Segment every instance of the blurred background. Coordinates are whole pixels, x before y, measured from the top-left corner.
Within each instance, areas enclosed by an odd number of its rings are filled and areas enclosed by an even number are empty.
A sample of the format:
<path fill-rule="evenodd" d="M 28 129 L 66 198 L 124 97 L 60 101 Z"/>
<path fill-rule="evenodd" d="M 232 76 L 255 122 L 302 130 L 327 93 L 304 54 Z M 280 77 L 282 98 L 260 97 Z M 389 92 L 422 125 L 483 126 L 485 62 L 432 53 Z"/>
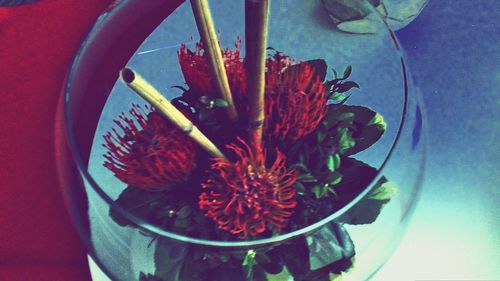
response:
<path fill-rule="evenodd" d="M 401 245 L 389 261 L 374 278 L 374 281 L 401 280 L 500 280 L 500 76 L 500 0 L 431 0 L 420 15 L 410 24 L 396 33 L 406 52 L 408 64 L 419 88 L 422 92 L 427 112 L 428 146 L 428 160 L 422 195 Z"/>

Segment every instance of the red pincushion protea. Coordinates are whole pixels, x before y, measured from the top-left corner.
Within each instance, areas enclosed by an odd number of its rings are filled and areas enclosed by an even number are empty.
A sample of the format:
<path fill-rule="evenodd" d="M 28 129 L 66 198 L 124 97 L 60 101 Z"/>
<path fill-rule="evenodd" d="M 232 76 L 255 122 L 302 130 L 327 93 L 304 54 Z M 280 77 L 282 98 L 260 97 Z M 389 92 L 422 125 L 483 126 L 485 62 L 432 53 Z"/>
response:
<path fill-rule="evenodd" d="M 285 227 L 297 203 L 295 199 L 296 190 L 292 186 L 297 177 L 294 171 L 287 171 L 285 164 L 285 155 L 277 150 L 276 159 L 270 168 L 265 167 L 266 153 L 260 148 L 255 154 L 247 143 L 238 138 L 243 147 L 233 144 L 226 146 L 236 155 L 236 160 L 232 162 L 221 158 L 216 159 L 212 167 L 215 175 L 202 185 L 206 191 L 200 195 L 199 207 L 206 211 L 206 215 L 214 220 L 220 228 L 244 238 L 262 233 L 268 229 L 278 231 Z"/>
<path fill-rule="evenodd" d="M 189 89 L 193 91 L 198 96 L 206 95 L 209 96 L 214 96 L 214 89 L 210 72 L 209 66 L 202 43 L 196 43 L 196 47 L 194 51 L 189 50 L 185 44 L 182 44 L 178 54 L 179 63 Z M 222 55 L 230 87 L 235 98 L 241 97 L 246 90 L 246 73 L 244 67 L 243 60 L 240 56 L 241 41 L 238 37 L 234 51 L 227 49 L 222 50 Z"/>
<path fill-rule="evenodd" d="M 307 62 L 294 63 L 293 59 L 280 53 L 266 60 L 265 115 L 264 134 L 266 138 L 275 138 L 295 141 L 307 135 L 316 129 L 326 113 L 327 94 L 323 83 L 312 65 Z M 203 44 L 198 43 L 194 52 L 189 50 L 186 45 L 182 45 L 179 54 L 179 61 L 187 84 L 191 90 L 199 96 L 213 96 L 214 92 L 208 64 L 204 54 Z M 247 86 L 247 78 L 244 66 L 244 61 L 240 56 L 241 40 L 237 40 L 234 51 L 226 49 L 222 51 L 229 83 L 239 112 L 247 112 L 246 92 Z"/>
<path fill-rule="evenodd" d="M 316 72 L 315 68 L 307 62 L 301 62 L 297 64 L 293 64 L 293 60 L 288 56 L 277 53 L 271 58 L 267 60 L 266 80 L 265 91 L 265 114 L 266 118 L 264 126 L 264 130 L 267 137 L 276 137 L 280 139 L 286 139 L 294 141 L 303 137 L 314 131 L 326 114 L 327 104 L 327 98 L 326 89 L 320 77 Z"/>
<path fill-rule="evenodd" d="M 147 107 L 147 112 L 135 104 L 129 112 L 135 120 L 130 119 L 123 113 L 118 117 L 122 120 L 113 120 L 122 129 L 122 135 L 114 128 L 104 136 L 105 143 L 103 146 L 109 150 L 104 156 L 106 160 L 104 166 L 113 172 L 117 178 L 129 185 L 151 191 L 165 190 L 170 184 L 185 179 L 195 166 L 196 148 L 194 142 L 179 129 L 154 109 Z"/>

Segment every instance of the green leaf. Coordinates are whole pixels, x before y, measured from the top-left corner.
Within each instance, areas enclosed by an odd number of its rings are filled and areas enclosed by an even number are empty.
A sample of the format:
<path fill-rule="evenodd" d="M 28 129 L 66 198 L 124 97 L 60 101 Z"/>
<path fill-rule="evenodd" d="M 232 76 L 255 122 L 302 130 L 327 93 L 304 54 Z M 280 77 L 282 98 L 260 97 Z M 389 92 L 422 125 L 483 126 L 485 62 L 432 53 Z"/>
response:
<path fill-rule="evenodd" d="M 340 155 L 338 154 L 334 154 L 333 158 L 334 164 L 334 170 L 337 170 L 340 166 L 341 162 Z"/>
<path fill-rule="evenodd" d="M 312 191 L 316 197 L 316 199 L 319 199 L 323 197 L 330 191 L 330 187 L 329 184 L 320 184 L 313 186 Z"/>
<path fill-rule="evenodd" d="M 306 172 L 308 171 L 308 167 L 306 166 L 302 163 L 297 163 L 291 166 L 291 168 L 294 168 L 295 167 L 302 170 Z"/>
<path fill-rule="evenodd" d="M 350 97 L 352 95 L 344 95 L 343 99 L 338 102 L 337 105 L 344 105 Z"/>
<path fill-rule="evenodd" d="M 347 33 L 360 34 L 375 34 L 381 31 L 381 28 L 384 26 L 378 21 L 370 17 L 366 17 L 364 18 L 360 18 L 352 20 L 347 20 L 340 23 L 336 26 L 339 30 Z"/>
<path fill-rule="evenodd" d="M 353 138 L 350 131 L 346 128 L 339 128 L 338 133 L 340 136 L 338 146 L 339 146 L 339 150 L 341 154 L 345 154 L 346 151 L 354 147 L 356 143 L 356 142 Z"/>
<path fill-rule="evenodd" d="M 323 190 L 322 186 L 318 185 L 314 185 L 316 186 L 313 186 L 312 191 L 314 194 L 316 198 L 317 199 L 321 198 L 323 194 Z"/>
<path fill-rule="evenodd" d="M 338 85 L 336 92 L 344 93 L 352 89 L 353 88 L 358 88 L 359 90 L 360 86 L 358 84 L 352 81 L 348 81 Z"/>
<path fill-rule="evenodd" d="M 170 88 L 175 88 L 179 89 L 184 93 L 188 91 L 188 89 L 186 89 L 186 88 L 182 86 L 176 85 L 177 86 L 173 86 Z"/>
<path fill-rule="evenodd" d="M 177 213 L 177 217 L 183 219 L 187 218 L 191 213 L 191 208 L 188 206 L 183 206 Z"/>
<path fill-rule="evenodd" d="M 194 217 L 194 222 L 200 225 L 206 225 L 209 221 L 208 222 L 207 217 L 205 217 L 202 213 L 198 212 L 197 212 Z"/>
<path fill-rule="evenodd" d="M 378 141 L 385 131 L 387 127 L 383 117 L 376 112 L 368 108 L 360 106 L 338 105 L 330 105 L 329 109 L 325 118 L 330 123 L 335 123 L 343 117 L 340 116 L 350 116 L 345 113 L 354 114 L 354 118 L 350 126 L 354 130 L 352 134 L 348 133 L 345 127 L 340 127 L 337 129 L 339 134 L 339 146 L 343 149 L 342 154 L 345 155 L 351 155 L 366 149 Z M 341 124 L 338 126 L 346 126 Z"/>
<path fill-rule="evenodd" d="M 372 192 L 371 191 L 368 195 L 368 199 L 376 200 L 381 201 L 387 201 L 393 198 L 398 192 L 398 188 L 394 182 L 388 181 L 384 176 L 376 185 Z"/>
<path fill-rule="evenodd" d="M 315 182 L 317 181 L 316 177 L 315 177 L 310 173 L 302 173 L 304 174 L 300 174 L 297 178 L 297 181 L 306 182 Z"/>
<path fill-rule="evenodd" d="M 373 5 L 376 6 L 376 10 L 385 18 L 388 16 L 388 12 L 384 4 L 385 3 L 380 3 L 377 5 Z M 419 1 L 421 0 L 417 0 Z M 409 4 L 408 6 L 410 6 Z"/>
<path fill-rule="evenodd" d="M 336 273 L 337 272 L 342 272 L 349 269 L 351 264 L 351 258 L 343 258 L 337 261 L 315 270 L 311 269 L 311 250 L 309 247 L 305 237 L 299 237 L 298 239 L 294 239 L 292 243 L 284 244 L 277 247 L 275 251 L 278 251 L 286 266 L 287 271 L 293 276 L 293 280 L 322 281 L 330 281 L 329 276 L 330 272 Z M 349 237 L 342 238 L 336 237 L 336 241 L 351 240 Z M 332 239 L 328 239 L 327 243 L 335 243 Z M 318 250 L 324 249 L 324 247 L 319 246 Z M 288 280 L 288 278 L 282 279 L 280 281 Z M 321 253 L 320 257 L 324 255 Z"/>
<path fill-rule="evenodd" d="M 383 176 L 374 186 L 372 190 L 338 219 L 339 222 L 356 225 L 373 223 L 379 215 L 384 205 L 388 203 L 397 192 L 397 188 L 394 183 L 390 182 Z M 344 158 L 341 170 L 344 176 L 342 182 L 335 187 L 342 205 L 349 202 L 353 199 L 366 188 L 377 174 L 377 170 L 362 162 L 349 158 Z"/>
<path fill-rule="evenodd" d="M 162 199 L 162 193 L 158 192 L 152 192 L 137 188 L 132 186 L 128 186 L 119 196 L 115 203 L 119 206 L 125 211 L 133 213 L 134 215 L 143 219 L 148 220 L 152 216 L 156 214 L 154 203 Z M 136 226 L 131 221 L 123 216 L 113 204 L 108 215 L 118 224 L 122 226 Z"/>
<path fill-rule="evenodd" d="M 214 102 L 214 106 L 218 107 L 227 108 L 228 106 L 228 104 L 226 100 L 222 99 L 215 99 Z"/>
<path fill-rule="evenodd" d="M 327 179 L 326 177 L 326 182 L 331 186 L 339 184 L 342 180 L 343 176 L 341 173 L 336 171 L 328 175 Z"/>
<path fill-rule="evenodd" d="M 257 255 L 256 251 L 251 249 L 246 252 L 244 259 L 242 263 L 242 265 L 246 266 L 251 264 L 253 265 L 257 264 L 257 261 L 255 259 L 256 253 Z"/>
<path fill-rule="evenodd" d="M 327 68 L 328 68 L 325 60 L 321 59 L 314 59 L 316 60 L 311 60 L 307 61 L 305 61 L 315 69 L 316 76 L 317 75 L 318 75 L 320 79 L 320 81 L 324 81 L 326 77 L 327 72 Z"/>
<path fill-rule="evenodd" d="M 188 250 L 188 246 L 184 243 L 168 239 L 162 239 L 160 238 L 156 244 L 154 255 L 155 271 L 155 278 L 161 278 L 161 280 L 179 280 L 179 276 L 181 272 L 184 261 L 186 258 Z"/>
<path fill-rule="evenodd" d="M 387 126 L 383 117 L 383 116 L 378 113 L 375 113 L 375 117 L 374 115 L 371 120 L 367 123 L 367 126 L 376 126 L 379 130 L 384 131 L 386 130 Z"/>
<path fill-rule="evenodd" d="M 343 75 L 342 79 L 346 79 L 351 75 L 352 71 L 352 66 L 350 65 L 348 66 L 347 66 L 343 74 Z"/>
<path fill-rule="evenodd" d="M 331 266 L 334 264 L 340 265 L 345 261 L 350 260 L 355 254 L 355 246 L 347 230 L 342 225 L 335 223 L 330 223 L 322 227 L 313 233 L 307 236 L 306 240 L 308 244 L 309 253 L 310 269 L 314 271 L 328 267 L 329 267 L 329 272 L 335 271 L 336 272 L 343 270 L 337 266 Z"/>
<path fill-rule="evenodd" d="M 190 220 L 186 219 L 187 218 L 182 218 L 178 217 L 175 221 L 174 223 L 174 227 L 184 229 L 182 228 L 187 228 L 190 224 Z"/>
<path fill-rule="evenodd" d="M 344 112 L 346 113 L 342 113 L 338 116 L 338 120 L 340 121 L 352 123 L 354 121 L 355 115 L 354 113 L 350 112 Z"/>
<path fill-rule="evenodd" d="M 359 130 L 355 138 L 356 144 L 354 147 L 346 151 L 346 155 L 351 155 L 363 150 L 369 147 L 379 140 L 385 131 L 387 126 L 382 116 L 374 111 L 365 107 L 357 106 L 352 106 L 351 109 L 355 114 L 355 118 L 354 122 Z"/>
<path fill-rule="evenodd" d="M 318 143 L 324 142 L 322 141 L 325 139 L 326 135 L 326 133 L 320 129 L 318 129 L 317 132 L 317 139 Z"/>
<path fill-rule="evenodd" d="M 333 172 L 335 169 L 335 163 L 334 156 L 331 154 L 329 154 L 327 158 L 327 168 L 331 171 Z"/>
<path fill-rule="evenodd" d="M 345 94 L 341 92 L 335 92 L 328 98 L 331 100 L 336 101 L 340 101 L 344 99 L 345 98 Z"/>
<path fill-rule="evenodd" d="M 258 252 L 255 258 L 257 261 L 259 266 L 267 273 L 274 275 L 272 276 L 267 275 L 265 279 L 270 281 L 273 280 L 277 281 L 276 278 L 271 278 L 274 277 L 278 277 L 275 275 L 280 273 L 283 271 L 284 265 L 282 259 L 275 251 L 271 250 L 270 251 L 264 252 Z"/>
<path fill-rule="evenodd" d="M 338 123 L 338 115 L 333 106 L 329 106 L 329 109 L 326 114 L 322 122 L 328 130 L 329 129 L 331 128 Z"/>
<path fill-rule="evenodd" d="M 298 195 L 302 195 L 304 194 L 306 189 L 304 185 L 301 182 L 297 181 L 296 181 L 293 185 L 295 188 Z"/>
<path fill-rule="evenodd" d="M 332 68 L 333 74 L 334 75 L 334 79 L 338 79 L 338 74 L 336 70 Z"/>
<path fill-rule="evenodd" d="M 256 254 L 255 250 L 248 250 L 243 260 L 242 264 L 246 269 L 247 274 L 251 276 L 252 275 L 253 267 L 258 264 L 257 260 L 255 258 Z"/>
<path fill-rule="evenodd" d="M 370 183 L 377 174 L 377 170 L 374 168 L 362 162 L 352 158 L 343 156 L 341 159 L 341 165 L 337 172 L 343 175 L 343 179 L 342 182 L 335 186 L 335 190 L 339 193 L 339 205 L 347 204 L 362 192 Z"/>

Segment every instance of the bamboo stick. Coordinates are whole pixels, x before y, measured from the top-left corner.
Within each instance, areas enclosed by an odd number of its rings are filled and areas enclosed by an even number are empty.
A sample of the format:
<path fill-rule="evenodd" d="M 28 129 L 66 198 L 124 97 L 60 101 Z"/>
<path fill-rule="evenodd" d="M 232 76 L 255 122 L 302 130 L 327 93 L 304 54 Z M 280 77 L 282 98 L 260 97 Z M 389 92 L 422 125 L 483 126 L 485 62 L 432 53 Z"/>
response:
<path fill-rule="evenodd" d="M 262 137 L 262 133 L 265 116 L 264 111 L 265 74 L 268 23 L 269 5 L 269 0 L 245 0 L 245 37 L 246 59 L 246 65 L 248 84 L 249 106 L 250 138 L 255 148 L 261 146 Z"/>
<path fill-rule="evenodd" d="M 125 68 L 120 71 L 120 76 L 125 84 L 156 108 L 174 124 L 199 144 L 204 149 L 210 154 L 215 157 L 227 159 L 222 152 L 217 148 L 215 144 L 208 139 L 189 119 L 166 99 L 149 83 L 137 73 L 133 70 L 129 68 Z"/>
<path fill-rule="evenodd" d="M 220 48 L 213 23 L 209 6 L 207 0 L 191 0 L 191 5 L 201 39 L 204 46 L 204 49 L 208 56 L 208 59 L 212 76 L 214 80 L 215 88 L 223 99 L 225 99 L 228 104 L 227 111 L 229 119 L 235 122 L 238 118 L 238 114 L 235 106 L 233 100 Z"/>

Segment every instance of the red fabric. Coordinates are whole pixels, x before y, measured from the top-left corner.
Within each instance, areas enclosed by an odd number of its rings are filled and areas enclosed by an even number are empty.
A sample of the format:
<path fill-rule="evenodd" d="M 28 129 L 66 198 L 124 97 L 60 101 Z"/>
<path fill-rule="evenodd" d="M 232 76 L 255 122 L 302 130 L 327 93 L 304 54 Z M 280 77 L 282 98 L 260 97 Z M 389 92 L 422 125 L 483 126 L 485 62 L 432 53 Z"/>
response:
<path fill-rule="evenodd" d="M 84 248 L 71 224 L 62 200 L 56 176 L 53 137 L 55 112 L 63 79 L 80 42 L 100 12 L 105 9 L 112 0 L 52 0 L 43 0 L 37 3 L 11 8 L 0 8 L 0 117 L 0 220 L 0 280 L 72 281 L 90 280 Z"/>

